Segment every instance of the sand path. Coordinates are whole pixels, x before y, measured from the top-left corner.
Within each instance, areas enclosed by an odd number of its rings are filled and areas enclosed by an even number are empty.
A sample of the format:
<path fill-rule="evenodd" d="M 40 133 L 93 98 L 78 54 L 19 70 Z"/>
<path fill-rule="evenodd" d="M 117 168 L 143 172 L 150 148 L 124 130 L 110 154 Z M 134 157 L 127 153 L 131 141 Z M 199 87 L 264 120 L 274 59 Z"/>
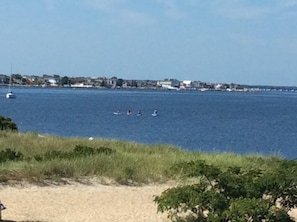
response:
<path fill-rule="evenodd" d="M 8 186 L 0 185 L 0 199 L 7 209 L 2 211 L 2 222 L 66 222 L 109 222 L 169 222 L 165 214 L 157 213 L 157 206 L 153 200 L 155 195 L 158 195 L 171 186 L 167 185 L 148 185 L 139 187 L 112 185 L 104 185 L 96 183 L 92 183 L 88 185 L 77 183 L 72 183 L 69 185 L 53 185 L 47 186 L 23 185 Z M 297 211 L 294 210 L 289 214 L 295 218 L 297 217 Z"/>
<path fill-rule="evenodd" d="M 165 222 L 169 221 L 165 214 L 157 213 L 157 206 L 153 201 L 155 195 L 159 195 L 163 191 L 168 188 L 168 185 L 149 185 L 141 187 L 122 186 L 95 184 L 87 185 L 76 183 L 70 185 L 48 186 L 43 187 L 32 185 L 0 186 L 0 199 L 7 209 L 2 211 L 2 220 L 7 221 L 21 221 L 64 222 L 94 222 L 98 221 L 107 222 Z"/>

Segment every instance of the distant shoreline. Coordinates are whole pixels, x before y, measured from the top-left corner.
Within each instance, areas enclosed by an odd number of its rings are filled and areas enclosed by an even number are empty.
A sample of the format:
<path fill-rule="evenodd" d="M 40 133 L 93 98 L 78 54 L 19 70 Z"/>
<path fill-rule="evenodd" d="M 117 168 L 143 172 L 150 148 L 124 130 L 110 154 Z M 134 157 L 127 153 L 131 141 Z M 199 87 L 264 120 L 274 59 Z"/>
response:
<path fill-rule="evenodd" d="M 20 85 L 14 84 L 16 85 L 12 85 L 12 87 L 17 88 L 30 88 L 51 89 L 82 89 L 103 90 L 142 90 L 163 91 L 192 91 L 205 92 L 209 91 L 214 92 L 264 92 L 293 92 L 293 93 L 297 92 L 297 87 L 281 86 L 245 86 L 244 88 L 238 89 L 218 89 L 202 88 L 180 89 L 170 89 L 159 87 L 105 87 L 98 87 L 85 85 L 83 86 L 51 86 L 29 85 Z M 8 87 L 8 84 L 0 84 L 0 87 L 5 88 L 3 87 Z"/>
<path fill-rule="evenodd" d="M 106 89 L 127 89 L 150 90 L 168 90 L 177 91 L 181 90 L 202 91 L 215 91 L 248 92 L 271 91 L 284 91 L 297 92 L 297 86 L 284 86 L 262 85 L 254 85 L 234 83 L 220 83 L 206 82 L 198 80 L 179 80 L 170 78 L 162 80 L 132 80 L 119 78 L 114 76 L 110 78 L 104 77 L 70 77 L 66 76 L 62 77 L 58 75 L 49 75 L 45 74 L 42 76 L 28 75 L 14 74 L 10 75 L 0 74 L 0 86 L 7 87 L 11 78 L 11 83 L 13 87 L 21 86 L 21 87 L 64 88 L 83 88 Z"/>

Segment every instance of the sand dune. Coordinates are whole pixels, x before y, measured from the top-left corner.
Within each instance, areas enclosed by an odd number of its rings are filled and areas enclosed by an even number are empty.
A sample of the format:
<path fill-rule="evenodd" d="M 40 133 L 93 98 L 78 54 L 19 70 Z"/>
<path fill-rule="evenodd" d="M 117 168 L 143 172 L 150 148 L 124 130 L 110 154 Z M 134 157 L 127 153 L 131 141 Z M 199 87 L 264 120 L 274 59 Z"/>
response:
<path fill-rule="evenodd" d="M 153 201 L 154 195 L 158 195 L 169 187 L 166 185 L 149 185 L 141 187 L 123 186 L 95 184 L 87 185 L 76 183 L 69 185 L 60 185 L 56 186 L 52 185 L 43 187 L 32 185 L 0 186 L 0 199 L 7 209 L 2 211 L 2 220 L 7 221 L 21 221 L 64 222 L 86 222 L 90 221 L 119 222 L 164 222 L 169 221 L 165 214 L 157 213 L 157 206 Z"/>
<path fill-rule="evenodd" d="M 7 209 L 2 211 L 2 221 L 7 222 L 83 222 L 162 222 L 169 222 L 165 214 L 157 213 L 157 206 L 153 200 L 155 195 L 159 195 L 163 191 L 170 187 L 169 185 L 148 185 L 140 187 L 112 185 L 104 185 L 97 183 L 86 184 L 76 183 L 71 183 L 67 185 L 54 185 L 46 186 L 24 185 L 25 184 L 10 186 L 4 185 L 0 186 L 0 199 Z M 296 218 L 297 214 L 296 210 L 289 213 Z"/>

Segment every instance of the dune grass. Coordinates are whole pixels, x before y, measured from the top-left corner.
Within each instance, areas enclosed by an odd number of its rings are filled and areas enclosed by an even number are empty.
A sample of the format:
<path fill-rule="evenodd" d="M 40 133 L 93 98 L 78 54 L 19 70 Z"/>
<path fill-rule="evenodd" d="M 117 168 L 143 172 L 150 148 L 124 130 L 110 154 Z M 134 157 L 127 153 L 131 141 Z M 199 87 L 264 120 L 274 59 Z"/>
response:
<path fill-rule="evenodd" d="M 188 162 L 198 160 L 204 160 L 208 163 L 224 169 L 233 166 L 248 168 L 253 167 L 267 169 L 275 159 L 279 159 L 279 157 L 266 157 L 258 155 L 241 155 L 230 153 L 213 153 L 191 152 L 167 145 L 145 145 L 133 142 L 114 140 L 98 139 L 90 140 L 87 138 L 66 138 L 47 135 L 42 136 L 37 133 L 17 133 L 0 131 L 0 151 L 4 152 L 8 149 L 23 155 L 18 159 L 11 159 L 4 161 L 0 161 L 0 182 L 5 183 L 10 183 L 13 181 L 21 181 L 25 180 L 30 182 L 55 181 L 61 181 L 65 179 L 70 179 L 79 181 L 83 178 L 97 178 L 103 181 L 107 178 L 111 181 L 123 184 L 131 184 L 162 183 L 171 180 L 175 180 L 179 178 L 180 170 L 171 171 L 171 166 L 183 162 Z"/>

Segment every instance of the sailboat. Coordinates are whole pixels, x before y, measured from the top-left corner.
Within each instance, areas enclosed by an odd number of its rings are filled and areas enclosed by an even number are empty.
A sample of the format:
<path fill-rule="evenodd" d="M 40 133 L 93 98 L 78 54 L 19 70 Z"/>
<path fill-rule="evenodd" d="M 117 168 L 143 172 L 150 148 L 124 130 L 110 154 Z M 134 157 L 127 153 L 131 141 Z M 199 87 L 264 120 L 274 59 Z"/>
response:
<path fill-rule="evenodd" d="M 16 95 L 12 92 L 11 88 L 12 74 L 13 73 L 11 73 L 9 81 L 8 90 L 8 92 L 6 94 L 6 98 L 8 99 L 12 99 L 16 98 Z"/>

